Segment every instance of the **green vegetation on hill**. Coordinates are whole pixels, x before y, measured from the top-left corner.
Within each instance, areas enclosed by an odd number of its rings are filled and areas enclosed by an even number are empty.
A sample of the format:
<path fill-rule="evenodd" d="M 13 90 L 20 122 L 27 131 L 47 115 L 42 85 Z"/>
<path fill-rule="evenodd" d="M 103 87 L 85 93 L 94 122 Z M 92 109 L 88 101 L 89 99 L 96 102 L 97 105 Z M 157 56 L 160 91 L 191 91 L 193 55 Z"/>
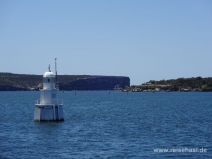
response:
<path fill-rule="evenodd" d="M 193 90 L 210 91 L 212 91 L 212 78 L 206 78 L 198 77 L 194 78 L 194 77 L 192 78 L 179 78 L 175 80 L 171 79 L 173 80 L 168 80 L 154 81 L 150 81 L 154 84 L 159 85 L 170 85 L 173 90 L 180 90 L 184 89 Z"/>
<path fill-rule="evenodd" d="M 212 91 L 212 79 L 211 77 L 207 78 L 198 77 L 194 77 L 192 78 L 181 78 L 168 80 L 164 80 L 156 81 L 152 80 L 148 82 L 141 85 L 132 86 L 125 90 L 128 91 L 140 92 L 143 91 Z"/>
<path fill-rule="evenodd" d="M 129 77 L 115 76 L 101 76 L 81 75 L 59 75 L 58 78 L 59 85 L 61 90 L 111 90 L 118 85 L 120 88 L 124 88 L 128 86 L 130 86 L 130 81 Z M 20 74 L 4 73 L 0 73 L 0 91 L 4 91 L 23 90 L 39 90 L 42 86 L 42 75 L 32 75 Z"/>

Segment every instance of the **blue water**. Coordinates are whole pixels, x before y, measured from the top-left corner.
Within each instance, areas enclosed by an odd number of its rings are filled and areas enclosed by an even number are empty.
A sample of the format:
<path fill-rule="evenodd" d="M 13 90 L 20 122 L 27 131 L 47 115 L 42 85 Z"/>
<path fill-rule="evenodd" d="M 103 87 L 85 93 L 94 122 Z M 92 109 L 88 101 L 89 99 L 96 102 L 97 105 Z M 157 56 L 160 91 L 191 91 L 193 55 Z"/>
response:
<path fill-rule="evenodd" d="M 212 158 L 212 93 L 128 93 L 101 91 L 81 91 L 77 92 L 65 92 L 60 94 L 64 101 L 64 106 L 65 122 L 59 123 L 37 123 L 33 121 L 34 103 L 39 96 L 39 92 L 0 92 L 0 158 L 11 159 L 36 159 L 40 158 L 51 159 L 92 158 L 150 158 L 154 159 L 175 158 Z M 158 153 L 153 151 L 154 148 L 174 148 L 188 147 L 186 148 L 202 147 L 207 148 L 207 153 Z"/>

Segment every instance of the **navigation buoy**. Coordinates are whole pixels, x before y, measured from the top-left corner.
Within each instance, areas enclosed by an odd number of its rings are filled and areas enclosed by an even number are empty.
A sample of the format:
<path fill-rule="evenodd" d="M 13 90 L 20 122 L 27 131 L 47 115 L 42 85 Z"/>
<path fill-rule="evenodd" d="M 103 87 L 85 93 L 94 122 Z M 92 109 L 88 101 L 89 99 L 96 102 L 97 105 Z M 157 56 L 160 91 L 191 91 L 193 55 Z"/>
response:
<path fill-rule="evenodd" d="M 50 64 L 48 71 L 44 73 L 43 78 L 43 89 L 40 90 L 40 98 L 35 105 L 34 118 L 35 121 L 64 121 L 63 110 L 63 103 L 62 101 L 58 99 L 57 94 L 59 90 L 58 88 L 57 79 L 57 72 L 56 57 L 55 59 L 55 74 L 51 71 Z"/>

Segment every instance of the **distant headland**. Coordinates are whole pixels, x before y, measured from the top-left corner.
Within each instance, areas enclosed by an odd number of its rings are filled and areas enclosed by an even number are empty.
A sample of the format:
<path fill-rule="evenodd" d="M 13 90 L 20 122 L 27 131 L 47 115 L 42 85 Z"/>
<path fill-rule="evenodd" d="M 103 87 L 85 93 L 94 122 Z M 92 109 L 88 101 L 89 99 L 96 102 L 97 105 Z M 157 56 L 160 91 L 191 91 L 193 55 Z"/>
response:
<path fill-rule="evenodd" d="M 164 80 L 156 81 L 152 80 L 148 82 L 144 83 L 140 85 L 133 85 L 122 90 L 122 91 L 129 92 L 157 92 L 162 91 L 171 92 L 175 91 L 186 92 L 212 92 L 212 77 L 205 78 L 199 77 L 194 77 L 190 78 L 180 78 L 176 79 Z"/>
<path fill-rule="evenodd" d="M 60 90 L 113 90 L 114 88 L 118 88 L 122 89 L 130 87 L 130 79 L 129 77 L 119 76 L 109 76 L 89 75 L 58 75 L 58 79 Z M 19 74 L 9 73 L 0 73 L 0 91 L 29 91 L 38 90 L 43 87 L 42 86 L 42 75 Z"/>
<path fill-rule="evenodd" d="M 183 92 L 189 92 L 193 91 L 204 92 L 212 92 L 212 77 L 202 78 L 203 77 L 182 78 L 166 80 L 154 81 L 156 80 L 151 80 L 147 82 L 140 85 L 130 85 L 130 78 L 126 76 L 112 76 L 90 75 L 58 75 L 58 78 L 60 90 L 65 90 L 69 91 L 74 90 L 119 90 L 125 92 L 157 92 L 161 91 L 170 92 L 178 91 Z M 7 73 L 0 73 L 0 91 L 34 91 L 39 90 L 42 86 L 42 75 L 21 74 Z"/>

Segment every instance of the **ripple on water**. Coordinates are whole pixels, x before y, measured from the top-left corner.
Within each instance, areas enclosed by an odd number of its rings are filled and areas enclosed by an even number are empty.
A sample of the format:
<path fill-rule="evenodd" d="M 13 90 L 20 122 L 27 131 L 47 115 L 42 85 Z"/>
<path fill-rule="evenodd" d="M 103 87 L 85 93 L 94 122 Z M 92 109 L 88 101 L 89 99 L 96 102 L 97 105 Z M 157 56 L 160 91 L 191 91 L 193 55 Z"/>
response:
<path fill-rule="evenodd" d="M 41 158 L 57 159 L 82 158 L 155 158 L 163 159 L 164 158 L 212 158 L 211 151 L 203 154 L 199 153 L 154 153 L 152 149 L 157 148 L 205 147 L 211 150 L 212 147 L 212 93 L 125 93 L 113 92 L 109 93 L 105 91 L 82 92 L 78 91 L 76 95 L 72 92 L 66 92 L 61 94 L 64 100 L 65 123 L 39 123 L 33 122 L 34 101 L 38 98 L 39 92 L 0 92 L 0 97 L 1 101 L 0 106 L 0 158 L 34 159 Z"/>

